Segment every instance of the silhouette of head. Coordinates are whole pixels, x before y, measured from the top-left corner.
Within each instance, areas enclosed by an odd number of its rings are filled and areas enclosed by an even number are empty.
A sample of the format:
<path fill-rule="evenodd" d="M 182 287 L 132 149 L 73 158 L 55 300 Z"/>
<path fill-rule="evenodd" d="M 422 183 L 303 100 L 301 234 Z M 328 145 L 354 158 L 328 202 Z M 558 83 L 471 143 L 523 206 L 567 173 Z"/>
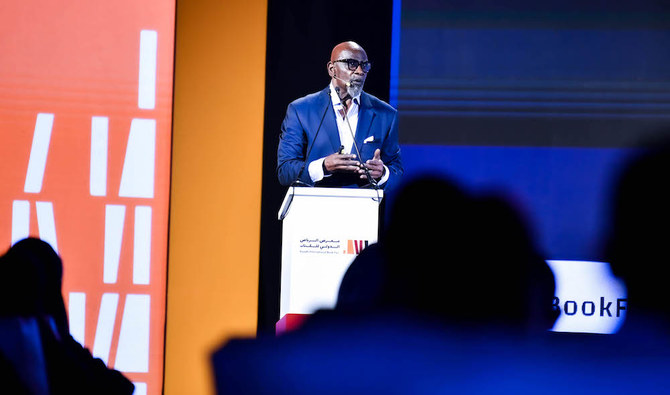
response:
<path fill-rule="evenodd" d="M 0 272 L 2 272 L 2 310 L 5 314 L 16 315 L 30 315 L 43 314 L 52 316 L 60 330 L 67 330 L 67 318 L 61 291 L 62 281 L 62 263 L 60 258 L 49 244 L 36 238 L 28 238 L 18 242 L 8 250 L 6 254 L 0 259 Z"/>
<path fill-rule="evenodd" d="M 615 189 L 612 218 L 607 253 L 614 274 L 625 281 L 628 292 L 629 312 L 626 320 L 636 319 L 636 312 L 644 311 L 656 314 L 658 318 L 665 317 L 666 322 L 670 322 L 670 296 L 667 292 L 668 279 L 665 273 L 670 260 L 666 247 L 670 238 L 670 185 L 667 180 L 670 169 L 670 146 L 664 142 L 655 148 L 646 150 L 628 164 L 622 173 Z"/>
<path fill-rule="evenodd" d="M 475 239 L 478 246 L 475 263 L 484 271 L 478 274 L 473 271 L 469 274 L 479 278 L 483 296 L 489 300 L 479 300 L 480 308 L 488 308 L 482 318 L 489 316 L 493 321 L 535 331 L 544 331 L 550 329 L 560 313 L 551 308 L 555 290 L 555 282 L 553 274 L 534 244 L 527 225 L 518 211 L 502 197 L 488 196 L 478 199 L 475 205 L 474 222 L 476 224 Z"/>
<path fill-rule="evenodd" d="M 431 176 L 425 176 L 411 181 L 401 188 L 391 209 L 388 228 L 382 240 L 388 261 L 388 285 L 385 298 L 390 304 L 431 312 L 442 311 L 450 301 L 445 301 L 444 290 L 446 283 L 451 277 L 448 273 L 458 266 L 458 261 L 462 261 L 467 248 L 469 225 L 467 221 L 470 202 L 459 188 L 447 180 Z"/>
<path fill-rule="evenodd" d="M 389 227 L 382 240 L 388 263 L 388 280 L 384 299 L 387 303 L 435 315 L 449 322 L 464 325 L 497 325 L 527 329 L 529 325 L 542 330 L 550 328 L 556 317 L 550 310 L 554 291 L 554 279 L 549 268 L 537 252 L 519 214 L 503 200 L 491 197 L 477 199 L 468 195 L 451 181 L 435 176 L 425 176 L 413 180 L 400 190 L 391 212 Z"/>

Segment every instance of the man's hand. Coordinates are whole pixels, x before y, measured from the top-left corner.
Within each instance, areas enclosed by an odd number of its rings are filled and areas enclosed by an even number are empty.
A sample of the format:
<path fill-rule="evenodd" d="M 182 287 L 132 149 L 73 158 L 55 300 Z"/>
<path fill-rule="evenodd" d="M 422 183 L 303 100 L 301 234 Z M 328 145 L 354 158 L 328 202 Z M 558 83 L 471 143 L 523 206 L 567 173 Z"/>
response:
<path fill-rule="evenodd" d="M 324 169 L 327 173 L 358 173 L 361 169 L 361 165 L 359 161 L 355 160 L 356 155 L 352 154 L 345 154 L 333 153 L 325 158 L 323 163 Z"/>
<path fill-rule="evenodd" d="M 370 160 L 366 161 L 365 165 L 368 169 L 372 178 L 378 181 L 382 177 L 384 170 L 384 164 L 380 157 L 380 149 L 376 149 L 373 158 Z M 362 173 L 361 178 L 366 178 L 364 170 L 359 171 Z"/>

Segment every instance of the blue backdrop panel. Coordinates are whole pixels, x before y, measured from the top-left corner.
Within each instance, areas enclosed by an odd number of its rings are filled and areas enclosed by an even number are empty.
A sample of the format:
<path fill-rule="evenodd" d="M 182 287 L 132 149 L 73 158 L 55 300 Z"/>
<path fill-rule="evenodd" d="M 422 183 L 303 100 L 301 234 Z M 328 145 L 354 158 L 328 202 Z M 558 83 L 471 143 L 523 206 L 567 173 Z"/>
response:
<path fill-rule="evenodd" d="M 524 214 L 539 246 L 549 259 L 588 260 L 601 260 L 603 240 L 607 225 L 612 187 L 621 166 L 632 153 L 632 149 L 598 148 L 507 147 L 481 147 L 418 145 L 403 145 L 403 155 L 406 165 L 406 178 L 410 179 L 425 173 L 440 173 L 450 178 L 474 194 L 492 193 L 505 196 Z M 429 200 L 426 204 L 441 204 Z"/>

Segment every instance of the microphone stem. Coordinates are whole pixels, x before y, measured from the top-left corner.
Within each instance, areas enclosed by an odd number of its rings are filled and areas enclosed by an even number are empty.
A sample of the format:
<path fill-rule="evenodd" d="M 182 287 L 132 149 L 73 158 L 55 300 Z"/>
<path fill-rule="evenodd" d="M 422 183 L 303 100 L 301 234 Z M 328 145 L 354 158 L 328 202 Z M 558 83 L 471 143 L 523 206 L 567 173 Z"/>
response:
<path fill-rule="evenodd" d="M 361 162 L 361 165 L 365 173 L 369 183 L 376 189 L 378 188 L 377 181 L 372 178 L 368 168 L 362 161 L 363 159 L 361 155 L 357 145 L 355 141 L 355 136 L 347 115 L 348 110 L 345 106 L 344 118 L 349 130 L 352 137 L 352 141 L 358 157 Z"/>
<path fill-rule="evenodd" d="M 362 161 L 363 159 L 361 155 L 355 140 L 355 136 L 353 132 L 353 129 L 350 124 L 348 117 L 348 107 L 346 106 L 344 101 L 340 97 L 340 100 L 344 109 L 344 119 L 348 127 L 350 134 L 352 138 L 353 145 L 356 151 L 358 157 L 361 162 L 361 165 L 369 182 L 377 191 L 378 187 L 377 181 L 372 178 L 368 168 Z M 338 96 L 339 97 L 340 88 L 336 87 L 335 89 Z M 344 81 L 336 77 L 334 78 Z M 349 84 L 347 81 L 347 87 Z M 353 101 L 353 97 L 351 100 Z"/>

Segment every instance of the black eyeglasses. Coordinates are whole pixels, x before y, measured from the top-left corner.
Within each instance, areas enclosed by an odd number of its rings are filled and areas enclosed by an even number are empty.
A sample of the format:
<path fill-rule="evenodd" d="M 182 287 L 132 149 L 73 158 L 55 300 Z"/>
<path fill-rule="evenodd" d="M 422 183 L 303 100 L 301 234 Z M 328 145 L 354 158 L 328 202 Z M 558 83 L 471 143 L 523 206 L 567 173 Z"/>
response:
<path fill-rule="evenodd" d="M 371 63 L 368 61 L 364 61 L 362 62 L 355 59 L 340 59 L 338 60 L 333 61 L 335 62 L 339 62 L 346 63 L 348 68 L 350 71 L 354 71 L 360 66 L 362 70 L 366 73 L 371 69 Z"/>

